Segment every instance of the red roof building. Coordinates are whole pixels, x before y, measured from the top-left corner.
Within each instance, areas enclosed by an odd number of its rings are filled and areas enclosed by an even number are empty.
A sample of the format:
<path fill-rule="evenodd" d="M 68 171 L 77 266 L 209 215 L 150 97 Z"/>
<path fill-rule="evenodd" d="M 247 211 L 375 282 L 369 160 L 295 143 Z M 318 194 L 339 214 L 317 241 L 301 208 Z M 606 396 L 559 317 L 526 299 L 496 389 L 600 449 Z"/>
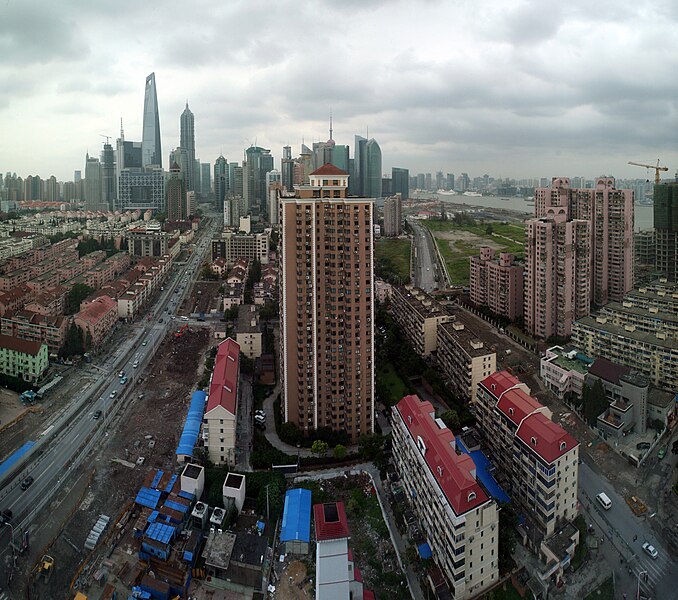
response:
<path fill-rule="evenodd" d="M 337 175 L 346 176 L 350 174 L 330 163 L 326 163 L 311 173 L 310 175 L 315 176 L 324 176 Z"/>
<path fill-rule="evenodd" d="M 393 409 L 393 458 L 411 508 L 415 513 L 436 564 L 444 575 L 452 596 L 456 598 L 474 597 L 498 581 L 498 510 L 495 502 L 476 478 L 476 466 L 470 455 L 457 452 L 455 436 L 435 414 L 435 410 L 430 402 L 420 400 L 415 394 L 403 398 Z"/>
<path fill-rule="evenodd" d="M 577 514 L 578 467 L 578 442 L 558 424 L 551 421 L 551 411 L 529 394 L 529 388 L 508 372 L 502 371 L 489 376 L 479 383 L 474 405 L 479 430 L 487 445 L 496 467 L 511 479 L 515 500 L 524 507 L 526 515 L 535 525 L 534 529 L 544 537 L 551 535 L 562 524 L 575 518 Z"/>
<path fill-rule="evenodd" d="M 203 438 L 211 460 L 216 464 L 235 464 L 236 428 L 239 381 L 239 366 L 240 346 L 235 340 L 228 338 L 219 345 L 211 378 L 203 423 Z"/>
<path fill-rule="evenodd" d="M 82 329 L 85 343 L 87 344 L 89 333 L 92 348 L 97 348 L 101 346 L 118 319 L 118 306 L 116 301 L 107 296 L 101 296 L 85 305 L 81 305 L 81 309 L 78 313 L 74 315 L 74 323 Z"/>
<path fill-rule="evenodd" d="M 343 502 L 330 502 L 332 503 L 318 504 L 314 505 L 314 516 L 316 532 L 316 539 L 319 541 L 324 541 L 336 539 L 346 539 L 350 538 L 348 523 Z"/>

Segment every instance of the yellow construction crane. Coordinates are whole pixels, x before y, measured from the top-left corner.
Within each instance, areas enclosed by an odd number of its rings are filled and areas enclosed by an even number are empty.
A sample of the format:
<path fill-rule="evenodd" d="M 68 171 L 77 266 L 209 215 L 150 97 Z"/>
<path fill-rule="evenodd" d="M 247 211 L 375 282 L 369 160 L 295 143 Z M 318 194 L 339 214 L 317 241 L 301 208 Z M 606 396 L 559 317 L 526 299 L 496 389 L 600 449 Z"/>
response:
<path fill-rule="evenodd" d="M 655 169 L 655 185 L 658 185 L 660 182 L 660 171 L 668 171 L 668 167 L 660 166 L 658 158 L 656 165 L 651 165 L 637 162 L 629 161 L 627 164 L 637 166 L 644 167 L 648 169 Z"/>

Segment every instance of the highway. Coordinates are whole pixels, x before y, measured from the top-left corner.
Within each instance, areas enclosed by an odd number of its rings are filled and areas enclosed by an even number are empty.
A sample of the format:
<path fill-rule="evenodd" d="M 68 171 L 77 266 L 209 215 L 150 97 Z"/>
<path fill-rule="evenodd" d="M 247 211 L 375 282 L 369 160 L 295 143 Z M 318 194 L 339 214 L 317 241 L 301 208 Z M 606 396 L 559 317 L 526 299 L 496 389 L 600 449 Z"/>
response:
<path fill-rule="evenodd" d="M 436 278 L 439 269 L 432 245 L 433 243 L 430 236 L 425 228 L 414 219 L 407 218 L 412 229 L 414 238 L 413 243 L 414 247 L 412 260 L 413 264 L 413 281 L 414 285 L 428 292 L 431 292 L 439 287 Z"/>
<path fill-rule="evenodd" d="M 593 523 L 598 535 L 603 535 L 605 539 L 603 543 L 609 557 L 608 561 L 618 574 L 617 579 L 618 590 L 626 592 L 629 599 L 634 598 L 638 584 L 644 596 L 665 600 L 678 600 L 678 590 L 675 585 L 678 580 L 678 566 L 672 558 L 671 554 L 654 533 L 648 521 L 649 516 L 637 517 L 610 483 L 585 462 L 580 465 L 579 478 L 579 497 L 583 508 L 582 512 L 589 523 Z M 596 495 L 603 491 L 612 501 L 612 507 L 607 511 L 596 501 Z M 646 541 L 653 545 L 658 552 L 658 558 L 652 559 L 641 547 Z M 629 579 L 628 568 L 633 572 Z"/>
<path fill-rule="evenodd" d="M 131 325 L 128 337 L 107 355 L 103 363 L 90 366 L 101 374 L 100 382 L 75 396 L 71 405 L 51 423 L 46 423 L 45 430 L 32 452 L 25 457 L 23 467 L 10 481 L 3 481 L 0 490 L 0 509 L 11 509 L 14 541 L 17 546 L 23 532 L 29 529 L 37 513 L 43 509 L 70 474 L 77 471 L 89 452 L 103 441 L 107 427 L 115 418 L 119 410 L 136 397 L 135 383 L 166 335 L 167 331 L 176 325 L 171 319 L 201 264 L 204 254 L 209 250 L 211 238 L 220 224 L 215 217 L 196 243 L 193 253 L 185 265 L 169 276 L 154 306 L 147 307 L 151 320 L 144 318 L 138 323 Z M 7 528 L 0 529 L 0 564 L 4 563 L 3 555 L 9 550 Z M 35 480 L 24 491 L 20 485 L 29 475 Z M 121 371 L 128 380 L 122 384 Z"/>

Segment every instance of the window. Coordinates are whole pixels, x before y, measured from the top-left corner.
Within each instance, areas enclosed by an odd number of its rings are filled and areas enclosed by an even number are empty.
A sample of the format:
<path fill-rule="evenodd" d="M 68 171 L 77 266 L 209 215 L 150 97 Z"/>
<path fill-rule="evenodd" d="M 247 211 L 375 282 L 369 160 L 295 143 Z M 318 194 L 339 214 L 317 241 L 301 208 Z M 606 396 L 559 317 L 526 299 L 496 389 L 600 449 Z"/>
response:
<path fill-rule="evenodd" d="M 474 492 L 470 492 L 468 495 L 468 502 L 471 502 L 476 499 L 476 493 Z"/>

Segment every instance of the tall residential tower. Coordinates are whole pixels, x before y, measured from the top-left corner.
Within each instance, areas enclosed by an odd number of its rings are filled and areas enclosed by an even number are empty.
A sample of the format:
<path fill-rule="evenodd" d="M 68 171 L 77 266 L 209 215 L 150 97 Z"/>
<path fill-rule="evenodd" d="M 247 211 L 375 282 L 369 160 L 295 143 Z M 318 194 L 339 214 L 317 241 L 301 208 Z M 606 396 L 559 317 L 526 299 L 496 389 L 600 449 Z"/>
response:
<path fill-rule="evenodd" d="M 353 442 L 374 430 L 374 287 L 373 199 L 347 197 L 349 174 L 330 164 L 326 164 L 309 175 L 310 185 L 297 186 L 294 196 L 280 194 L 281 255 L 281 367 L 283 390 L 284 420 L 296 424 L 306 436 L 322 426 L 337 431 L 345 431 Z"/>

